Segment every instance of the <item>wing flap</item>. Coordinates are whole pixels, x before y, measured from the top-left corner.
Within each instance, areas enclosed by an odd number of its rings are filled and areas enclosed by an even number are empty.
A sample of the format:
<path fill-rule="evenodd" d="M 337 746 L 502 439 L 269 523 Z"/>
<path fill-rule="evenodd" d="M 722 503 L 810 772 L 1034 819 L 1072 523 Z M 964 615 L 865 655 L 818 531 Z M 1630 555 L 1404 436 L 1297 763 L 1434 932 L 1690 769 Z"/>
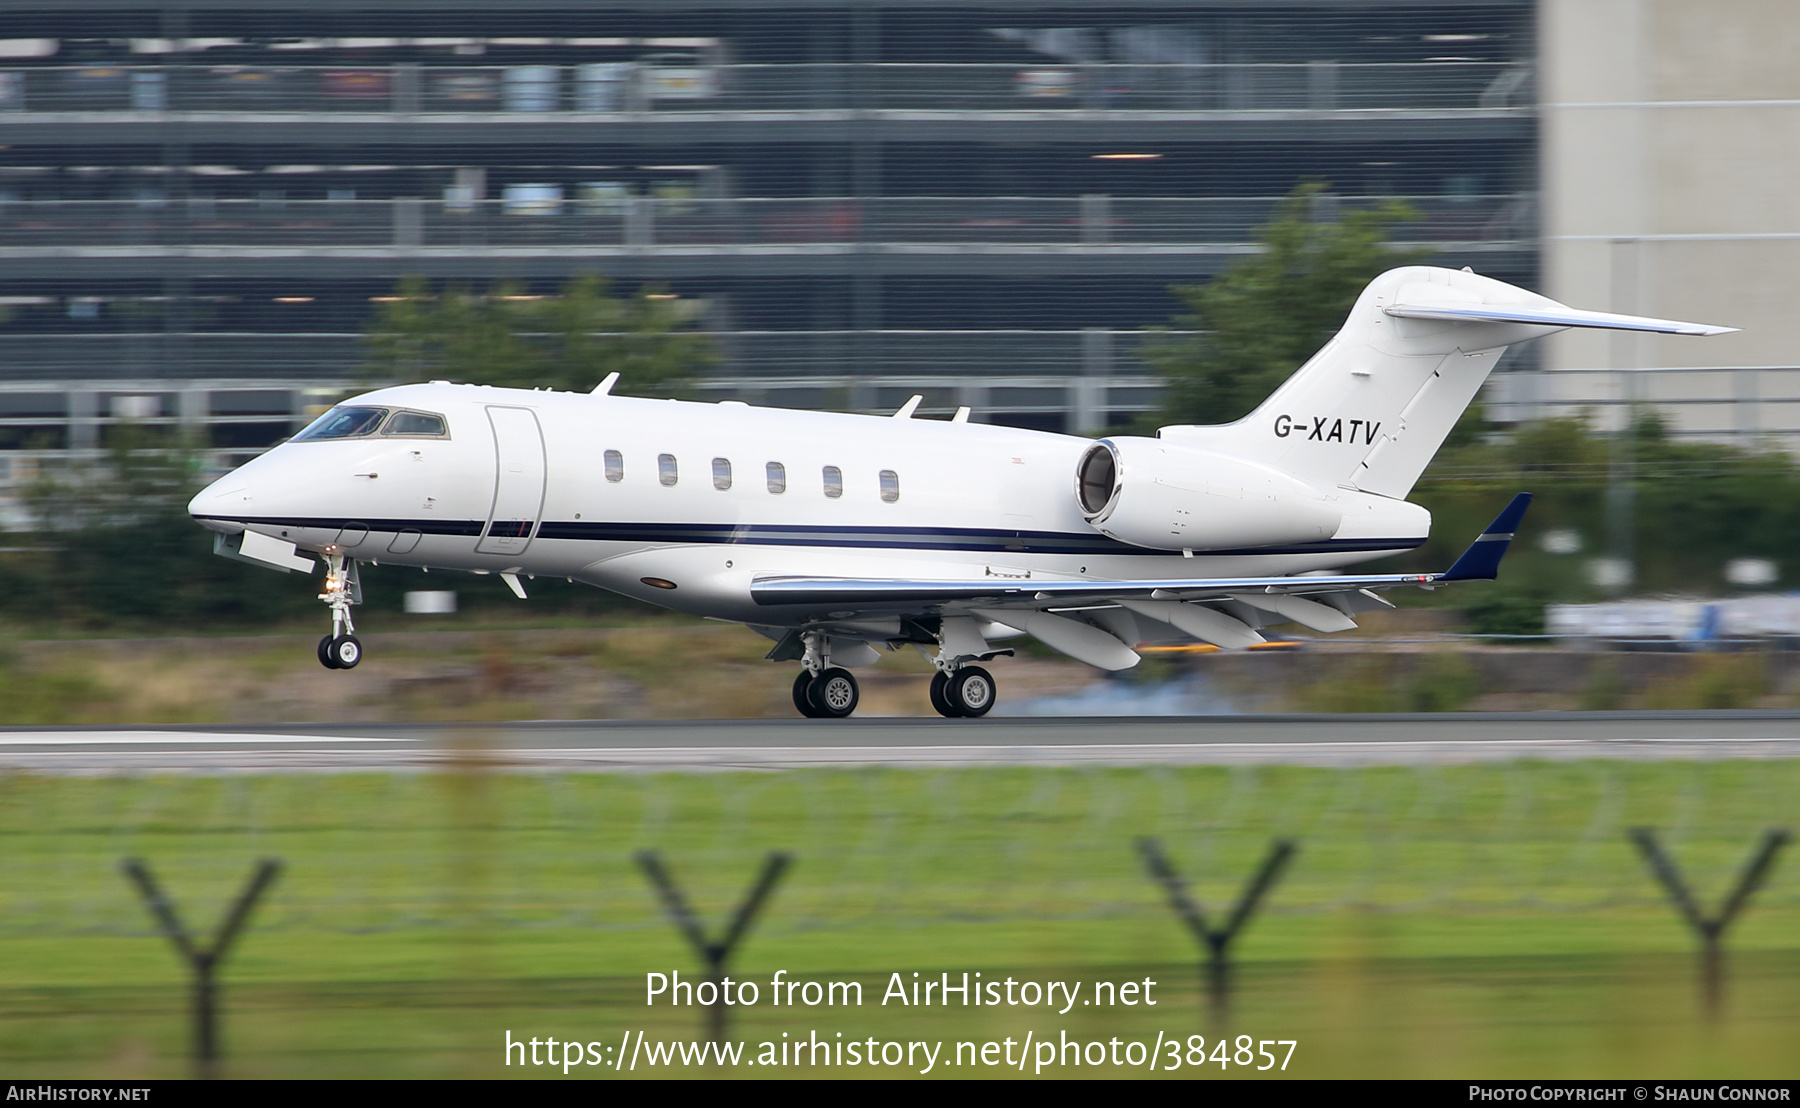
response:
<path fill-rule="evenodd" d="M 1052 648 L 1097 668 L 1113 671 L 1128 669 L 1138 664 L 1140 657 L 1130 647 L 1108 632 L 1081 621 L 1042 611 L 1018 612 L 976 608 L 975 613 L 985 618 L 1019 627 Z"/>
<path fill-rule="evenodd" d="M 1148 617 L 1171 625 L 1188 635 L 1224 649 L 1243 649 L 1266 640 L 1258 632 L 1240 621 L 1217 611 L 1197 605 L 1171 601 L 1125 599 L 1120 601 L 1121 606 Z"/>
<path fill-rule="evenodd" d="M 1348 614 L 1326 604 L 1296 595 L 1280 593 L 1265 593 L 1234 593 L 1232 598 L 1252 607 L 1273 613 L 1310 629 L 1324 633 L 1338 632 L 1353 629 L 1358 625 Z"/>

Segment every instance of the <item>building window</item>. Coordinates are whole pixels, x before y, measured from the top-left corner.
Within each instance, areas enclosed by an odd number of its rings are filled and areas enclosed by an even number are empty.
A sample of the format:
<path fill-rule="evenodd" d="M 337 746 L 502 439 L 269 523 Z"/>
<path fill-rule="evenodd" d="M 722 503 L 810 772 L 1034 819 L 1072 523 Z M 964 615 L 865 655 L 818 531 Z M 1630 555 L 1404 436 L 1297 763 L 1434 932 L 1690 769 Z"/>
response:
<path fill-rule="evenodd" d="M 678 471 L 676 457 L 670 453 L 658 454 L 658 464 L 659 480 L 662 485 L 671 487 L 676 485 L 678 480 Z"/>
<path fill-rule="evenodd" d="M 781 463 L 772 461 L 767 463 L 766 467 L 767 489 L 770 494 L 781 494 L 785 492 L 786 486 L 785 466 Z"/>
<path fill-rule="evenodd" d="M 608 482 L 617 483 L 623 480 L 624 471 L 622 455 L 619 450 L 605 450 L 603 455 L 605 471 L 605 478 Z"/>
<path fill-rule="evenodd" d="M 893 503 L 899 499 L 899 481 L 897 473 L 891 470 L 883 470 L 879 473 L 881 498 L 884 502 Z"/>
<path fill-rule="evenodd" d="M 828 498 L 840 498 L 843 493 L 843 483 L 841 469 L 835 466 L 824 466 L 823 474 L 824 495 Z"/>
<path fill-rule="evenodd" d="M 730 460 L 722 457 L 715 457 L 712 461 L 712 469 L 713 483 L 716 490 L 723 491 L 729 490 L 732 486 L 732 472 Z"/>

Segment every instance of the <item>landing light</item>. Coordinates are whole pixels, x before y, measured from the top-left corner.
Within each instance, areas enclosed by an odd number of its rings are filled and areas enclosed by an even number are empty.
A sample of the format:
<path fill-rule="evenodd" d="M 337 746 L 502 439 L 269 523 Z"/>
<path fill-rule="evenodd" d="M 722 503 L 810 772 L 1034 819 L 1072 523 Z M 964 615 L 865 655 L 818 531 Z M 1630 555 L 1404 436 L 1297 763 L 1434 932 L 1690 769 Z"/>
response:
<path fill-rule="evenodd" d="M 644 577 L 640 579 L 642 583 L 656 588 L 668 590 L 673 590 L 677 588 L 676 584 L 665 579 L 654 577 Z"/>

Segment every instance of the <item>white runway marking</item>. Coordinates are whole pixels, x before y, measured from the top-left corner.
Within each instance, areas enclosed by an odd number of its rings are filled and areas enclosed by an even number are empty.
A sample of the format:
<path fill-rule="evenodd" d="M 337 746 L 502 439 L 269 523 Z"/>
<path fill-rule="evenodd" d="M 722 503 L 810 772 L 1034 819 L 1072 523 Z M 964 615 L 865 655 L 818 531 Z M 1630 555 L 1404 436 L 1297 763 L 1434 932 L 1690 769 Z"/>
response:
<path fill-rule="evenodd" d="M 200 774 L 438 772 L 480 768 L 519 773 L 769 772 L 795 769 L 1293 765 L 1327 767 L 1404 766 L 1575 760 L 1715 761 L 1800 758 L 1800 728 L 1793 713 L 1719 712 L 1711 713 L 1314 717 L 1005 721 L 867 720 L 830 727 L 810 721 L 579 722 L 442 726 L 350 724 L 347 735 L 128 728 L 0 730 L 0 770 L 87 775 L 162 773 Z"/>
<path fill-rule="evenodd" d="M 902 768 L 1004 766 L 1289 765 L 1337 767 L 1476 763 L 1528 759 L 1560 761 L 1585 759 L 1680 760 L 1800 758 L 1800 738 L 1753 739 L 1551 739 L 1319 742 L 1263 742 L 826 747 L 682 747 L 501 749 L 484 753 L 496 768 L 591 770 L 762 770 L 881 766 Z"/>
<path fill-rule="evenodd" d="M 70 746 L 163 744 L 183 746 L 198 745 L 243 744 L 302 745 L 311 744 L 394 742 L 412 743 L 417 740 L 398 737 L 369 737 L 290 735 L 247 733 L 210 733 L 171 730 L 167 731 L 46 731 L 42 732 L 16 731 L 0 732 L 0 746 Z"/>

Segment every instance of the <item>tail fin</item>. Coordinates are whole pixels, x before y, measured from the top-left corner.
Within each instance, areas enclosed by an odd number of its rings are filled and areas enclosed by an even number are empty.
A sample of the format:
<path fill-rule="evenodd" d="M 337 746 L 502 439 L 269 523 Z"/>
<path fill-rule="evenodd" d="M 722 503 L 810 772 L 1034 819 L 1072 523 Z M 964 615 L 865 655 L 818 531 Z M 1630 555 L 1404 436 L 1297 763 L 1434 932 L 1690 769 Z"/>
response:
<path fill-rule="evenodd" d="M 1719 334 L 1733 329 L 1572 309 L 1540 295 L 1468 271 L 1416 266 L 1394 269 L 1378 277 L 1364 290 L 1339 333 L 1255 410 L 1236 424 L 1162 427 L 1159 437 L 1228 452 L 1275 466 L 1322 490 L 1345 486 L 1384 496 L 1404 499 L 1508 346 L 1575 326 L 1699 335 Z"/>

